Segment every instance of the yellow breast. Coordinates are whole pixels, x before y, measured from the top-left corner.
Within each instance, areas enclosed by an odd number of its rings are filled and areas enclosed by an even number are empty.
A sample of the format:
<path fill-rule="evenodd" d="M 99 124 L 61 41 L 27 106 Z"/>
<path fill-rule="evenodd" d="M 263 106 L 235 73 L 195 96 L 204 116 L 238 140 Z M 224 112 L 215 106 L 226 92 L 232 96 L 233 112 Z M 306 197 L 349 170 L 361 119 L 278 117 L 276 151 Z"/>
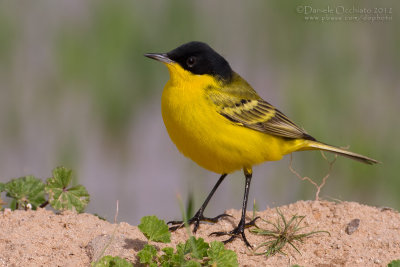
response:
<path fill-rule="evenodd" d="M 206 169 L 218 173 L 229 173 L 267 161 L 280 160 L 283 155 L 288 153 L 288 147 L 293 147 L 295 141 L 288 141 L 281 138 L 236 125 L 218 113 L 216 107 L 207 97 L 205 88 L 210 85 L 217 86 L 216 81 L 209 75 L 194 75 L 173 64 L 168 66 L 170 73 L 170 79 L 164 89 L 162 96 L 162 114 L 165 125 L 171 139 L 182 153 Z"/>

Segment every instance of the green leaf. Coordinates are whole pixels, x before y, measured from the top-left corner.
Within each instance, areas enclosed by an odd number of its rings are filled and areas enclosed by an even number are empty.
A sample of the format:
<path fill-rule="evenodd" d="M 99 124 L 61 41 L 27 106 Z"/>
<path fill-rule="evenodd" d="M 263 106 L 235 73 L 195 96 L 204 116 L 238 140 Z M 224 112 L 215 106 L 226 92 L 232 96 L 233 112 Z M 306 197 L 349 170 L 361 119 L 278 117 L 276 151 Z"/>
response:
<path fill-rule="evenodd" d="M 164 261 L 160 260 L 160 263 L 162 267 L 172 267 L 175 265 L 173 265 L 169 262 L 168 261 Z"/>
<path fill-rule="evenodd" d="M 183 266 L 186 267 L 201 267 L 202 265 L 200 263 L 193 260 L 188 260 L 190 261 L 186 261 Z"/>
<path fill-rule="evenodd" d="M 209 244 L 205 242 L 203 238 L 196 239 L 196 238 L 192 236 L 186 241 L 185 246 L 185 251 L 186 251 L 190 252 L 192 257 L 194 258 L 201 259 L 206 256 L 207 256 L 207 251 L 209 247 Z"/>
<path fill-rule="evenodd" d="M 52 171 L 54 181 L 53 182 L 55 186 L 62 188 L 66 188 L 69 184 L 71 182 L 72 176 L 72 170 L 61 166 L 56 168 Z"/>
<path fill-rule="evenodd" d="M 225 248 L 222 242 L 216 241 L 214 241 L 210 243 L 210 248 L 207 253 L 209 258 L 210 258 L 209 265 L 217 264 L 215 265 L 217 266 L 235 267 L 239 266 L 236 253 L 234 251 L 225 249 Z"/>
<path fill-rule="evenodd" d="M 153 260 L 156 255 L 157 255 L 157 251 L 155 247 L 152 245 L 146 244 L 142 250 L 138 252 L 137 256 L 139 257 L 140 263 L 145 264 L 151 264 L 155 262 Z"/>
<path fill-rule="evenodd" d="M 32 176 L 26 176 L 14 179 L 5 184 L 4 189 L 7 193 L 7 197 L 13 198 L 11 206 L 12 209 L 16 209 L 18 207 L 26 209 L 28 204 L 32 205 L 32 209 L 35 209 L 46 201 L 45 198 L 44 183 L 39 179 Z"/>
<path fill-rule="evenodd" d="M 149 240 L 158 242 L 167 243 L 171 242 L 170 237 L 171 237 L 171 233 L 169 231 L 168 226 L 165 222 L 164 220 L 160 220 L 155 216 L 146 216 L 141 219 L 141 223 L 138 226 L 139 229 Z"/>
<path fill-rule="evenodd" d="M 49 194 L 49 202 L 52 207 L 57 210 L 75 210 L 78 212 L 82 212 L 85 208 L 89 202 L 90 197 L 85 187 L 81 185 L 79 185 L 69 188 L 67 188 L 72 178 L 72 170 L 67 169 L 63 167 L 58 167 L 53 170 L 53 177 L 47 179 L 47 183 L 45 188 L 47 193 Z"/>
<path fill-rule="evenodd" d="M 176 247 L 177 252 L 175 253 L 178 254 L 185 255 L 191 252 L 191 247 L 186 245 L 186 242 L 184 245 L 183 243 L 179 243 Z"/>
<path fill-rule="evenodd" d="M 177 251 L 176 253 L 172 255 L 171 260 L 172 267 L 173 266 L 183 266 L 185 262 L 185 257 L 183 251 L 184 250 L 179 250 L 177 246 Z M 178 247 L 180 245 L 183 247 L 183 244 L 179 244 L 178 243 Z"/>
<path fill-rule="evenodd" d="M 117 256 L 115 257 L 109 256 L 105 256 L 96 262 L 92 262 L 91 265 L 91 266 L 96 267 L 133 267 L 133 264 L 124 259 Z"/>
<path fill-rule="evenodd" d="M 391 261 L 388 265 L 388 267 L 400 267 L 400 260 L 395 260 Z"/>
<path fill-rule="evenodd" d="M 0 193 L 4 191 L 5 191 L 5 184 L 4 183 L 0 183 Z"/>
<path fill-rule="evenodd" d="M 13 198 L 11 201 L 10 206 L 9 206 L 11 210 L 16 210 L 17 208 L 17 203 L 16 199 Z"/>
<path fill-rule="evenodd" d="M 172 258 L 174 251 L 175 250 L 171 247 L 166 247 L 161 250 L 165 253 L 164 254 L 160 256 L 159 260 L 162 266 L 165 267 L 172 266 L 171 263 Z"/>
<path fill-rule="evenodd" d="M 172 247 L 166 247 L 162 249 L 162 250 L 168 258 L 171 258 L 173 254 L 174 250 Z"/>

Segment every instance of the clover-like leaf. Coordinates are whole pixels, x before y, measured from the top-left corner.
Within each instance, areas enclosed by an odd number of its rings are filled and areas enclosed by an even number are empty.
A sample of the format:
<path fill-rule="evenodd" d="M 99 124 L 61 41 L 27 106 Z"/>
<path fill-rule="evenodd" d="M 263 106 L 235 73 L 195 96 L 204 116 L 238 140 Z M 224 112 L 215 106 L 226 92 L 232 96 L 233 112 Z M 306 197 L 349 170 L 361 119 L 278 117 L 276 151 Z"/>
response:
<path fill-rule="evenodd" d="M 166 243 L 170 242 L 171 233 L 169 231 L 168 226 L 165 222 L 164 220 L 160 220 L 155 216 L 146 216 L 141 218 L 141 222 L 138 226 L 139 230 L 150 240 L 153 241 Z"/>
<path fill-rule="evenodd" d="M 6 191 L 8 197 L 13 198 L 10 206 L 13 209 L 21 208 L 26 209 L 31 205 L 32 209 L 35 209 L 46 201 L 45 198 L 45 192 L 44 190 L 45 186 L 43 182 L 39 179 L 33 176 L 26 176 L 14 179 L 13 179 L 4 185 L 4 191 Z"/>
<path fill-rule="evenodd" d="M 45 189 L 49 196 L 49 202 L 52 207 L 57 210 L 75 210 L 78 212 L 82 212 L 90 201 L 90 197 L 85 187 L 81 185 L 73 186 L 75 187 L 67 188 L 72 179 L 72 171 L 64 167 L 58 167 L 53 170 L 53 177 L 47 179 L 47 183 Z"/>
<path fill-rule="evenodd" d="M 210 243 L 210 247 L 207 253 L 210 260 L 208 264 L 211 265 L 222 266 L 231 267 L 235 267 L 239 266 L 236 253 L 234 251 L 225 249 L 225 248 L 222 242 L 216 241 L 214 241 Z"/>
<path fill-rule="evenodd" d="M 101 259 L 96 262 L 92 262 L 92 267 L 133 267 L 133 264 L 124 259 L 117 256 L 116 257 L 110 256 L 109 255 L 101 258 Z"/>

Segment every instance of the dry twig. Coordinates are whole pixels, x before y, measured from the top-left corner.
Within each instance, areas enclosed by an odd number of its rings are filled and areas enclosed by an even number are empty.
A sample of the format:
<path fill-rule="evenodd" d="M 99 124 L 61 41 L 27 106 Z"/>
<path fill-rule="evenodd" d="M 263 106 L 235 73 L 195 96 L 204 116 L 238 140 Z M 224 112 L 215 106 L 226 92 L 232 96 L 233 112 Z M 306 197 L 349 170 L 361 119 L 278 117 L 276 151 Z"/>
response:
<path fill-rule="evenodd" d="M 330 161 L 326 156 L 323 151 L 321 151 L 322 157 L 328 162 L 329 166 L 328 173 L 324 176 L 320 185 L 319 185 L 309 177 L 305 176 L 304 177 L 300 175 L 297 171 L 295 171 L 292 165 L 292 154 L 290 154 L 290 160 L 289 167 L 290 171 L 303 181 L 305 180 L 309 182 L 315 186 L 317 190 L 315 198 L 315 201 L 319 201 L 319 195 L 322 188 L 325 184 L 327 179 L 330 175 L 333 168 L 333 166 L 337 158 L 337 154 L 336 153 L 334 159 Z"/>

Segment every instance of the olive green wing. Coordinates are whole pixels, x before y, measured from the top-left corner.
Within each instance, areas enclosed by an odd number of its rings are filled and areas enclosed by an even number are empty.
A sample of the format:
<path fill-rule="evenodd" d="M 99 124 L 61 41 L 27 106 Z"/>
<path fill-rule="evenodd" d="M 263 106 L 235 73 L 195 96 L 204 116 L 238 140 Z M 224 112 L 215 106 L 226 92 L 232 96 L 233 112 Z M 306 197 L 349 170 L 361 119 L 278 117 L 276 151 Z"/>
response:
<path fill-rule="evenodd" d="M 315 140 L 314 138 L 307 134 L 304 130 L 299 127 L 280 111 L 257 95 L 250 85 L 237 75 L 236 79 L 233 83 L 222 88 L 215 88 L 209 92 L 209 96 L 212 102 L 216 105 L 218 113 L 236 124 L 265 133 L 288 138 L 300 138 L 304 139 Z"/>

